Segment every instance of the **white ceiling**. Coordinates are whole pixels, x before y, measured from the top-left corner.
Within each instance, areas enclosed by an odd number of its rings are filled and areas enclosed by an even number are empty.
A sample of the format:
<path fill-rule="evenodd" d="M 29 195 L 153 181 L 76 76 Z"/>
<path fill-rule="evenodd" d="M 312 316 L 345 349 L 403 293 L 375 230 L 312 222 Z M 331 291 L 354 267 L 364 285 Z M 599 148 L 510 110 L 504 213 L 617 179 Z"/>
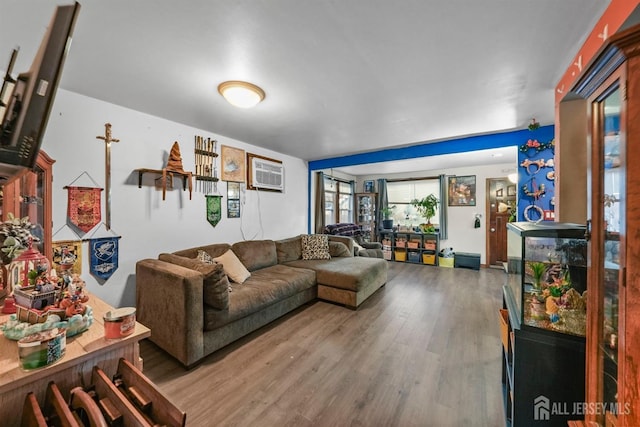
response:
<path fill-rule="evenodd" d="M 464 136 L 524 129 L 534 116 L 543 126 L 554 123 L 554 86 L 610 1 L 606 0 L 326 0 L 322 1 L 282 0 L 81 0 L 81 9 L 61 83 L 61 88 L 307 160 L 314 160 Z M 13 72 L 27 70 L 56 5 L 70 3 L 47 0 L 0 0 L 0 70 L 6 67 L 12 49 L 19 44 L 21 50 Z M 224 80 L 246 80 L 261 86 L 267 94 L 263 102 L 249 111 L 227 105 L 215 89 Z"/>

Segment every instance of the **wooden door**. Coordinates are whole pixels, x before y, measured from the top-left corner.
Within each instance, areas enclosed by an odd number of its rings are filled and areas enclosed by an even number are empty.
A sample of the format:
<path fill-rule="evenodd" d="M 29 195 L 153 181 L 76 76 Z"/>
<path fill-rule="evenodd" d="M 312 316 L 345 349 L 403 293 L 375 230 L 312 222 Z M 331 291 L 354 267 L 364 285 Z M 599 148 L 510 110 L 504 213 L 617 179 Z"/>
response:
<path fill-rule="evenodd" d="M 506 178 L 489 178 L 487 181 L 487 197 L 486 204 L 487 208 L 486 217 L 486 236 L 487 264 L 490 266 L 494 265 L 502 267 L 504 262 L 507 262 L 507 238 L 506 225 L 508 222 L 511 207 L 515 207 L 516 193 L 516 186 Z"/>

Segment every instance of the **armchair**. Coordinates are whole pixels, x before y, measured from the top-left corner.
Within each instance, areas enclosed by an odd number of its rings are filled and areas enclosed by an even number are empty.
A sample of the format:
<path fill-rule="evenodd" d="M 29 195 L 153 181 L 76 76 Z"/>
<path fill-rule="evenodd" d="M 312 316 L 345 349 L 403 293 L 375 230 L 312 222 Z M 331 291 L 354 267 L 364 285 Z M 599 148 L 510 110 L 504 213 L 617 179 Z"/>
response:
<path fill-rule="evenodd" d="M 378 242 L 366 242 L 363 237 L 362 231 L 358 225 L 351 223 L 340 223 L 336 224 L 325 225 L 324 234 L 336 235 L 349 237 L 354 240 L 354 255 L 359 256 L 377 258 L 383 258 L 382 244 Z"/>

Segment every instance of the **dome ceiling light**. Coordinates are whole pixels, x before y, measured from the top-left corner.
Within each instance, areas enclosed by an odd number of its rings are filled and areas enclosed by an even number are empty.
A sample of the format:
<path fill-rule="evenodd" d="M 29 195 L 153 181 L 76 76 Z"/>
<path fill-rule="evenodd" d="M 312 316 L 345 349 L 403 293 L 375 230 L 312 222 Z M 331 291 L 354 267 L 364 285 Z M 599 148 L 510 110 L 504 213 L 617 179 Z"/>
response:
<path fill-rule="evenodd" d="M 218 88 L 219 93 L 231 104 L 240 108 L 250 108 L 256 105 L 265 98 L 265 92 L 259 87 L 250 83 L 242 81 L 227 81 L 220 84 Z"/>

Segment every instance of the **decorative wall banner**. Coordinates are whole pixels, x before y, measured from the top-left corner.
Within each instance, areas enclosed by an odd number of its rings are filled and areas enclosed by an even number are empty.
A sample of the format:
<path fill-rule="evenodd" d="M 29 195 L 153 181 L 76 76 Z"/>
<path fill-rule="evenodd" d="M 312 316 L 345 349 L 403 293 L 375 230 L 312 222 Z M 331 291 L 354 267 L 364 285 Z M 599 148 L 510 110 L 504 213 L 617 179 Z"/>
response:
<path fill-rule="evenodd" d="M 101 188 L 65 186 L 68 191 L 68 219 L 73 226 L 86 233 L 100 223 L 101 219 Z"/>
<path fill-rule="evenodd" d="M 206 195 L 207 220 L 214 228 L 221 219 L 221 202 L 222 196 L 216 195 Z"/>
<path fill-rule="evenodd" d="M 74 241 L 68 240 L 66 241 L 58 241 L 52 242 L 53 256 L 53 266 L 59 274 L 63 272 L 67 272 L 70 274 L 82 274 L 82 241 L 80 240 Z"/>
<path fill-rule="evenodd" d="M 106 280 L 118 269 L 118 239 L 121 237 L 102 237 L 102 238 L 89 239 L 90 259 L 90 273 L 94 276 L 100 279 Z"/>

